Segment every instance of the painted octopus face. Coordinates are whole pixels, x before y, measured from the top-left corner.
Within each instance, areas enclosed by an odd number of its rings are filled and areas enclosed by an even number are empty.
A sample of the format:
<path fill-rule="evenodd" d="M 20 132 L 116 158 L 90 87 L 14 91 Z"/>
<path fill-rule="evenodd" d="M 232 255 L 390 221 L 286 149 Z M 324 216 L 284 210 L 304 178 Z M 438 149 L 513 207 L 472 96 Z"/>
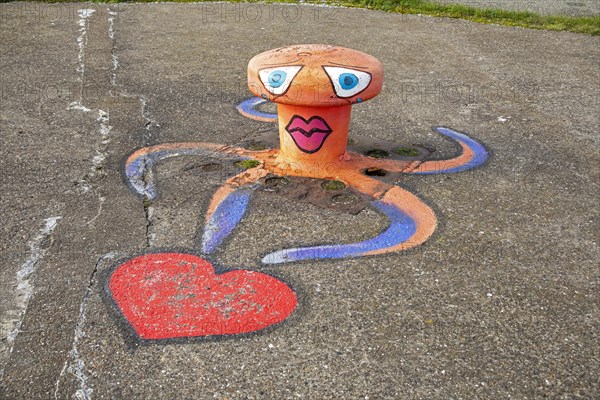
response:
<path fill-rule="evenodd" d="M 346 106 L 364 101 L 376 96 L 381 91 L 383 80 L 383 71 L 381 63 L 374 57 L 358 51 L 340 47 L 324 45 L 299 45 L 269 51 L 258 55 L 251 59 L 248 66 L 248 83 L 250 91 L 257 96 L 267 99 L 280 105 L 279 114 L 287 117 L 285 128 L 294 141 L 297 147 L 305 153 L 311 154 L 320 150 L 328 136 L 335 131 L 334 121 L 330 117 L 332 108 Z M 296 111 L 290 113 L 291 108 Z"/>

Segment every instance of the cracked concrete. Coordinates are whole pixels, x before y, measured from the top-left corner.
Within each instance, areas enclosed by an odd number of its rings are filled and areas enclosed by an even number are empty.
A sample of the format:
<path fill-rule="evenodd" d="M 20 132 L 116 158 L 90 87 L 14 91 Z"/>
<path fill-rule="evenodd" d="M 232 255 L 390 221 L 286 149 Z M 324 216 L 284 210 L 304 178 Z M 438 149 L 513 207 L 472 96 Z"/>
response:
<path fill-rule="evenodd" d="M 143 146 L 147 146 L 153 142 L 153 131 L 161 126 L 152 118 L 152 114 L 147 103 L 146 97 L 142 95 L 139 99 L 140 99 L 140 103 L 142 116 L 146 122 L 144 127 L 146 131 L 143 140 Z"/>
<path fill-rule="evenodd" d="M 598 396 L 599 322 L 598 125 L 598 37 L 474 24 L 462 21 L 344 9 L 278 5 L 190 4 L 55 5 L 2 4 L 2 105 L 0 110 L 2 195 L 0 302 L 3 315 L 22 315 L 14 302 L 18 293 L 18 271 L 32 259 L 31 247 L 51 216 L 62 216 L 42 257 L 35 262 L 34 287 L 11 350 L 0 358 L 4 367 L 0 397 L 9 399 L 68 398 L 227 398 L 231 399 L 336 398 L 591 398 Z M 219 265 L 264 271 L 288 282 L 299 292 L 300 307 L 287 323 L 268 333 L 230 340 L 143 346 L 135 344 L 102 296 L 106 276 L 116 260 L 150 248 L 193 248 L 211 196 L 231 171 L 233 161 L 205 155 L 166 159 L 154 170 L 159 196 L 151 202 L 132 194 L 122 181 L 121 160 L 136 147 L 168 142 L 207 141 L 233 145 L 252 133 L 271 129 L 270 125 L 240 117 L 234 106 L 249 95 L 244 85 L 247 62 L 254 54 L 293 42 L 333 43 L 366 51 L 382 60 L 387 78 L 380 97 L 354 108 L 351 133 L 436 149 L 434 157 L 444 158 L 456 151 L 450 143 L 434 135 L 428 127 L 443 124 L 474 135 L 493 152 L 490 163 L 480 169 L 456 175 L 404 176 L 399 183 L 425 199 L 436 211 L 441 225 L 429 241 L 414 251 L 369 258 L 264 266 L 259 261 L 268 252 L 297 244 L 336 243 L 365 239 L 385 228 L 386 220 L 368 208 L 354 216 L 256 191 L 246 218 L 214 257 Z M 189 168 L 210 163 L 222 166 L 218 169 Z M 4 346 L 11 330 L 2 332 Z"/>
<path fill-rule="evenodd" d="M 146 234 L 145 232 L 146 239 L 146 248 L 151 248 L 154 244 L 154 233 L 152 232 L 153 228 L 153 218 L 154 208 L 148 200 L 144 199 L 143 205 L 146 222 Z"/>

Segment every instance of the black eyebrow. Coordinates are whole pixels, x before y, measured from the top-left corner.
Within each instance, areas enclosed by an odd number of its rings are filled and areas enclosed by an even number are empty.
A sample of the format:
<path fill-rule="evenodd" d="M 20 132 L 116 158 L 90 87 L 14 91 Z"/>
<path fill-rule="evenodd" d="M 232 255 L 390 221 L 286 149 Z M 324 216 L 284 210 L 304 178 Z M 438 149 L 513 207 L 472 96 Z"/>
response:
<path fill-rule="evenodd" d="M 296 59 L 296 60 L 288 62 L 281 63 L 269 64 L 262 64 L 265 66 L 277 66 L 288 65 L 296 63 L 299 61 L 300 61 L 300 59 Z"/>
<path fill-rule="evenodd" d="M 368 70 L 368 67 L 355 66 L 332 62 L 330 61 L 329 63 L 333 65 L 345 67 L 350 68 L 363 69 Z"/>

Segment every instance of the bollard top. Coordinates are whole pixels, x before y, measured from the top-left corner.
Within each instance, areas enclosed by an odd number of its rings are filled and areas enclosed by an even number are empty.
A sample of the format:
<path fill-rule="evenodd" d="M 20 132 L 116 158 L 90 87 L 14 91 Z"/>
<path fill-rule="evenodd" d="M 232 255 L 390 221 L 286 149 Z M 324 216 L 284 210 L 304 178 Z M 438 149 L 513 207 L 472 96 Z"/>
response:
<path fill-rule="evenodd" d="M 339 106 L 357 103 L 371 99 L 380 93 L 383 82 L 383 68 L 381 62 L 374 57 L 359 51 L 337 46 L 314 44 L 296 45 L 271 50 L 257 55 L 250 60 L 248 67 L 248 87 L 253 94 L 276 103 L 318 107 Z"/>

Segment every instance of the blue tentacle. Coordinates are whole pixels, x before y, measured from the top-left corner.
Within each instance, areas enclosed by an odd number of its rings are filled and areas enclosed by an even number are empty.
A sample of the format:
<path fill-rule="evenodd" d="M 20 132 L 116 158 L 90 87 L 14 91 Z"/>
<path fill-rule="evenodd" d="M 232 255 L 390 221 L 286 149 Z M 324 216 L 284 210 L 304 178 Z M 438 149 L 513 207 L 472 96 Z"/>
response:
<path fill-rule="evenodd" d="M 251 195 L 254 190 L 258 185 L 247 185 L 232 192 L 221 201 L 207 222 L 202 239 L 202 251 L 206 254 L 213 253 L 231 233 L 239 223 L 243 217 L 249 204 Z"/>
<path fill-rule="evenodd" d="M 405 242 L 411 238 L 417 229 L 416 222 L 399 208 L 393 204 L 388 203 L 378 200 L 376 200 L 370 203 L 379 211 L 390 219 L 390 226 L 380 234 L 370 239 L 360 242 L 351 244 L 325 245 L 287 249 L 274 252 L 267 255 L 261 261 L 267 264 L 275 264 L 296 261 L 311 259 L 333 259 L 362 256 L 377 250 L 393 247 Z"/>
<path fill-rule="evenodd" d="M 124 172 L 126 181 L 131 189 L 137 194 L 152 200 L 156 198 L 157 194 L 156 186 L 152 169 L 156 163 L 165 159 L 185 155 L 207 155 L 219 157 L 223 157 L 224 153 L 198 146 L 199 147 L 179 148 L 161 148 L 149 153 L 140 155 L 126 162 Z M 228 154 L 227 156 L 237 159 L 247 159 L 245 157 Z M 168 146 L 166 145 L 160 145 L 156 147 Z"/>
<path fill-rule="evenodd" d="M 428 175 L 432 174 L 453 173 L 461 172 L 481 166 L 488 160 L 489 156 L 488 152 L 482 144 L 471 138 L 467 135 L 445 127 L 438 127 L 434 129 L 439 133 L 456 141 L 460 144 L 470 149 L 473 153 L 473 157 L 464 163 L 460 165 L 445 168 L 443 165 L 453 160 L 428 161 L 424 162 L 421 166 L 428 164 L 440 166 L 438 168 L 427 170 L 419 170 L 419 166 L 416 170 L 409 172 L 412 174 Z"/>
<path fill-rule="evenodd" d="M 252 118 L 256 118 L 263 121 L 268 122 L 276 122 L 278 117 L 277 113 L 270 113 L 261 111 L 256 108 L 263 104 L 268 102 L 268 100 L 257 97 L 252 97 L 245 100 L 239 104 L 236 108 L 245 116 Z"/>

